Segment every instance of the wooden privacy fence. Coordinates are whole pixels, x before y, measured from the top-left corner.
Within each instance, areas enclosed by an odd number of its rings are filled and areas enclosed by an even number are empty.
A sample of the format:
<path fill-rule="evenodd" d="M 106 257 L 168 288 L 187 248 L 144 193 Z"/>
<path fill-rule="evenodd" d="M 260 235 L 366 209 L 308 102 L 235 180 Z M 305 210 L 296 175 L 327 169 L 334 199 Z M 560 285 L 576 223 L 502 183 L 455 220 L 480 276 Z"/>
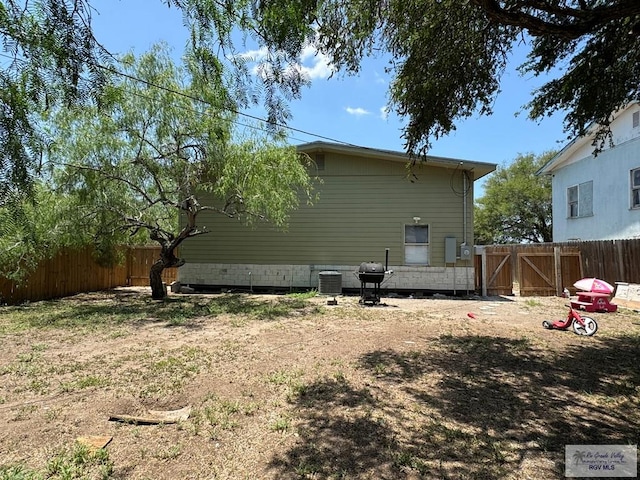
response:
<path fill-rule="evenodd" d="M 152 263 L 159 257 L 160 247 L 139 247 L 127 248 L 125 262 L 121 265 L 110 267 L 101 267 L 94 260 L 92 248 L 86 247 L 81 249 L 65 249 L 50 259 L 42 261 L 34 272 L 19 284 L 0 277 L 0 303 L 16 304 L 28 301 L 35 301 L 62 297 L 84 292 L 104 290 L 121 286 L 149 286 L 149 270 Z M 178 269 L 165 269 L 162 276 L 165 282 L 170 283 L 176 279 Z"/>
<path fill-rule="evenodd" d="M 484 295 L 513 295 L 514 284 L 518 286 L 520 295 L 524 296 L 541 295 L 561 295 L 564 288 L 568 288 L 573 295 L 576 291 L 573 284 L 582 277 L 594 277 L 602 279 L 613 285 L 617 282 L 640 283 L 640 239 L 623 240 L 597 241 L 539 244 L 477 246 L 475 262 L 476 278 L 476 289 Z"/>

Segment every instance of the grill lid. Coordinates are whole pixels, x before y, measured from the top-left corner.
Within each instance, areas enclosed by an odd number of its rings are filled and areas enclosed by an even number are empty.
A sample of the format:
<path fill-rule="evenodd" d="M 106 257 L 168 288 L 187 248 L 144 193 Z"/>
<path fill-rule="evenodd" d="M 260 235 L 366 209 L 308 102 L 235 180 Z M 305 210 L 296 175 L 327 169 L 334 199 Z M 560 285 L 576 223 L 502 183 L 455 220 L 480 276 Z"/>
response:
<path fill-rule="evenodd" d="M 384 268 L 381 263 L 369 262 L 364 262 L 360 264 L 359 273 L 384 274 Z"/>

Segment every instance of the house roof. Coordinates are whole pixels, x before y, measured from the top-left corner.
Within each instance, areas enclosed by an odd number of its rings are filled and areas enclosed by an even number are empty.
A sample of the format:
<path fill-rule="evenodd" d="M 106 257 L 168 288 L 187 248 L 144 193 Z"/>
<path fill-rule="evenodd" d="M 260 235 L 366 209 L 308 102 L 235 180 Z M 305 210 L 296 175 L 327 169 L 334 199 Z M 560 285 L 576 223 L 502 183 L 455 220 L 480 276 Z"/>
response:
<path fill-rule="evenodd" d="M 578 150 L 588 143 L 591 143 L 595 129 L 595 124 L 588 127 L 588 134 L 584 136 L 573 139 L 566 145 L 542 167 L 534 174 L 538 175 L 549 175 L 566 163 L 569 158 Z"/>
<path fill-rule="evenodd" d="M 306 153 L 319 153 L 326 152 L 341 153 L 347 155 L 383 160 L 407 163 L 412 161 L 417 157 L 412 157 L 404 152 L 364 147 L 347 144 L 343 144 L 319 141 L 298 145 L 297 150 Z M 424 164 L 447 168 L 458 168 L 464 170 L 469 171 L 474 181 L 494 171 L 497 165 L 492 163 L 481 162 L 435 156 L 427 156 L 418 158 L 418 162 L 422 161 Z"/>
<path fill-rule="evenodd" d="M 588 145 L 592 144 L 595 135 L 598 127 L 598 123 L 592 123 L 587 128 L 587 134 L 583 136 L 575 138 L 566 145 L 540 169 L 536 173 L 536 175 L 549 175 L 563 166 L 570 160 L 575 152 Z M 613 115 L 614 119 L 620 116 L 625 111 L 639 103 L 634 101 L 619 110 Z"/>

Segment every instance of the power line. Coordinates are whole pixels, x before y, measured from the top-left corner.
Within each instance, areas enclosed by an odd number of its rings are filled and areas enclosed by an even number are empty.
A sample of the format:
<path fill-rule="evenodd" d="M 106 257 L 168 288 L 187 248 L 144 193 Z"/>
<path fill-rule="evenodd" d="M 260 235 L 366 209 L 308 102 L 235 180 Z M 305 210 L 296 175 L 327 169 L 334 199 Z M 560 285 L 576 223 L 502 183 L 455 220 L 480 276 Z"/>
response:
<path fill-rule="evenodd" d="M 228 107 L 221 108 L 240 116 L 290 131 L 320 139 L 349 146 L 359 147 L 360 146 L 341 140 L 300 129 L 276 122 L 275 122 Z M 87 62 L 98 68 L 102 69 L 111 73 L 146 85 L 155 88 L 213 107 L 220 108 L 201 98 L 145 80 L 127 73 L 122 72 L 111 67 L 91 62 Z M 235 121 L 233 122 L 241 126 L 265 131 L 267 130 Z M 0 53 L 1 57 L 7 58 L 15 61 L 16 57 Z M 294 137 L 290 138 L 303 142 L 304 140 Z"/>
<path fill-rule="evenodd" d="M 163 90 L 173 94 L 182 96 L 209 106 L 213 106 L 211 103 L 197 97 L 153 83 L 108 67 L 97 64 L 92 65 L 106 70 L 112 73 L 131 79 L 131 80 L 143 83 L 149 86 Z M 259 117 L 240 112 L 228 107 L 215 107 L 235 114 L 253 119 L 263 123 L 269 123 L 268 121 Z M 268 129 L 264 127 L 243 123 L 237 120 L 229 120 L 233 123 L 239 126 L 256 130 L 268 133 Z M 324 137 L 320 135 L 302 131 L 286 125 L 273 124 L 276 126 L 293 131 L 299 131 L 311 136 L 329 139 L 329 137 Z M 192 108 L 180 105 L 180 107 L 186 109 L 195 114 L 202 115 L 202 113 Z M 149 97 L 137 92 L 132 92 L 132 94 L 143 98 L 149 99 Z M 15 58 L 6 54 L 0 53 L 0 57 L 16 60 Z M 302 142 L 306 140 L 289 135 L 290 139 Z M 351 145 L 347 142 L 331 139 L 333 141 L 344 144 Z M 20 61 L 26 63 L 25 59 Z"/>
<path fill-rule="evenodd" d="M 235 119 L 231 119 L 230 122 L 238 126 L 255 130 L 267 133 L 269 133 L 268 129 L 257 125 L 253 125 L 248 123 L 243 123 Z M 188 106 L 181 104 L 177 106 L 182 109 L 186 110 L 196 115 L 203 116 L 206 114 Z M 151 100 L 151 97 L 137 91 L 132 91 L 134 92 L 129 92 L 134 96 L 149 100 Z M 301 142 L 305 142 L 305 140 L 291 136 L 288 137 L 291 139 L 296 140 Z"/>
<path fill-rule="evenodd" d="M 187 93 L 183 92 L 151 82 L 103 65 L 97 64 L 93 65 L 97 67 L 119 76 L 138 82 L 142 83 L 148 86 L 162 90 L 212 107 L 219 108 L 206 100 Z M 232 113 L 276 127 L 285 129 L 291 131 L 340 144 L 357 147 L 357 145 L 341 140 L 311 132 L 275 122 L 272 122 L 260 117 L 242 112 L 229 107 L 222 107 Z"/>

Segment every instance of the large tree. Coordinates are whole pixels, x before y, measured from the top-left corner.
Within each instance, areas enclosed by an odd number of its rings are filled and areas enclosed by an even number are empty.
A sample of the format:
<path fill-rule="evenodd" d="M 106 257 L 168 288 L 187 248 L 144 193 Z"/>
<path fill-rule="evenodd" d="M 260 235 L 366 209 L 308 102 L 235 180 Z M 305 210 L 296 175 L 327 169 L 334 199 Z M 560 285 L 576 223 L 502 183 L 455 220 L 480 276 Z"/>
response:
<path fill-rule="evenodd" d="M 428 151 L 432 141 L 454 129 L 456 122 L 477 112 L 490 115 L 505 66 L 515 45 L 528 44 L 528 60 L 520 67 L 525 75 L 549 74 L 552 78 L 537 90 L 528 106 L 531 118 L 540 119 L 556 111 L 566 112 L 565 123 L 569 136 L 582 135 L 593 121 L 601 126 L 596 145 L 597 149 L 607 137 L 611 113 L 638 97 L 640 82 L 640 2 L 634 0 L 365 0 L 155 0 L 182 9 L 185 27 L 189 29 L 192 51 L 209 76 L 216 79 L 231 71 L 236 72 L 228 86 L 233 87 L 240 106 L 262 100 L 268 105 L 268 126 L 282 125 L 289 117 L 286 101 L 300 96 L 300 87 L 306 83 L 299 69 L 291 67 L 310 42 L 328 55 L 339 69 L 357 74 L 364 56 L 380 53 L 390 56 L 389 69 L 395 76 L 390 89 L 390 105 L 407 120 L 404 135 L 408 151 L 418 154 Z M 98 100 L 108 70 L 113 68 L 110 56 L 93 35 L 90 0 L 0 0 L 0 43 L 5 61 L 0 73 L 3 108 L 0 112 L 0 204 L 29 192 L 30 179 L 38 171 L 40 154 L 47 141 L 33 121 L 33 113 L 60 102 L 74 104 Z M 270 47 L 258 77 L 253 76 L 233 42 L 241 31 L 261 46 Z"/>
<path fill-rule="evenodd" d="M 0 55 L 3 59 L 0 75 L 0 206 L 11 208 L 14 214 L 20 214 L 19 205 L 24 198 L 33 199 L 33 185 L 41 171 L 42 155 L 51 139 L 39 128 L 38 117 L 40 113 L 60 106 L 87 105 L 99 106 L 108 77 L 118 66 L 113 57 L 94 35 L 92 23 L 92 0 L 0 0 Z M 269 121 L 267 127 L 274 130 L 285 123 L 289 115 L 286 101 L 300 95 L 300 87 L 306 83 L 299 70 L 291 67 L 292 59 L 278 53 L 263 60 L 269 66 L 262 69 L 269 75 L 254 76 L 234 45 L 235 34 L 239 31 L 257 38 L 256 19 L 252 17 L 254 2 L 247 0 L 154 0 L 183 10 L 184 25 L 190 32 L 192 57 L 199 63 L 210 81 L 215 83 L 226 82 L 227 88 L 232 89 L 238 108 L 263 101 L 267 108 Z M 122 15 L 126 15 L 126 3 L 109 8 L 122 8 Z"/>
<path fill-rule="evenodd" d="M 104 256 L 123 239 L 121 235 L 146 233 L 161 246 L 160 258 L 151 268 L 150 275 L 153 298 L 162 298 L 165 294 L 161 278 L 162 269 L 185 264 L 175 250 L 186 239 L 209 232 L 199 220 L 201 211 L 210 210 L 248 222 L 267 220 L 284 226 L 289 211 L 303 198 L 310 199 L 311 183 L 303 158 L 277 138 L 267 137 L 258 130 L 239 131 L 235 123 L 235 104 L 222 84 L 211 82 L 199 62 L 188 56 L 183 67 L 175 66 L 165 48 L 157 47 L 136 61 L 132 56 L 125 57 L 119 69 L 121 73 L 105 91 L 102 106 L 64 109 L 52 117 L 52 144 L 49 157 L 52 182 L 62 194 L 76 199 L 68 211 L 81 232 L 91 232 Z"/>
<path fill-rule="evenodd" d="M 556 152 L 548 152 L 539 156 L 531 154 L 518 156 L 511 164 L 499 167 L 485 180 L 483 196 L 476 200 L 474 215 L 475 242 L 481 244 L 506 243 L 535 243 L 552 241 L 552 213 L 551 180 L 548 176 L 539 177 L 535 173 L 554 156 Z"/>
<path fill-rule="evenodd" d="M 0 206 L 12 205 L 11 210 L 15 213 L 24 198 L 33 198 L 32 186 L 41 166 L 41 155 L 46 146 L 48 139 L 38 127 L 37 114 L 57 104 L 71 104 L 95 101 L 105 81 L 105 71 L 97 66 L 101 64 L 109 65 L 110 57 L 95 39 L 91 29 L 91 11 L 88 2 L 51 0 L 33 1 L 1 0 L 0 5 L 0 30 L 2 65 L 0 72 L 0 195 Z"/>
<path fill-rule="evenodd" d="M 601 125 L 596 148 L 607 138 L 611 114 L 629 102 L 638 99 L 640 84 L 640 0 L 325 0 L 319 1 L 263 0 L 257 3 L 261 32 L 273 49 L 294 55 L 308 42 L 313 42 L 340 68 L 349 73 L 358 73 L 364 56 L 381 53 L 390 56 L 389 69 L 394 76 L 390 91 L 390 102 L 397 112 L 409 120 L 403 132 L 408 150 L 416 154 L 425 153 L 433 140 L 455 129 L 455 122 L 477 113 L 490 114 L 496 96 L 500 90 L 501 76 L 515 46 L 528 48 L 528 60 L 520 67 L 523 75 L 547 74 L 552 77 L 535 92 L 528 106 L 531 118 L 540 119 L 557 111 L 565 112 L 565 126 L 570 136 L 582 135 L 593 122 Z"/>

